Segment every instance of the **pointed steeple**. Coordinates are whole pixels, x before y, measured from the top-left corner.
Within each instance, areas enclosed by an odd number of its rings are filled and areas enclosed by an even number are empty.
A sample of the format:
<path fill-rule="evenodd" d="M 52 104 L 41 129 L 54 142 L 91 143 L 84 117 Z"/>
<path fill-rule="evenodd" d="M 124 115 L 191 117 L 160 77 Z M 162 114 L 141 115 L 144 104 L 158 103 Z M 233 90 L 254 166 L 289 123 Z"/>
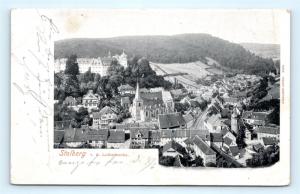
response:
<path fill-rule="evenodd" d="M 137 83 L 136 90 L 135 99 L 138 100 L 140 99 L 140 95 L 139 82 L 137 78 Z"/>

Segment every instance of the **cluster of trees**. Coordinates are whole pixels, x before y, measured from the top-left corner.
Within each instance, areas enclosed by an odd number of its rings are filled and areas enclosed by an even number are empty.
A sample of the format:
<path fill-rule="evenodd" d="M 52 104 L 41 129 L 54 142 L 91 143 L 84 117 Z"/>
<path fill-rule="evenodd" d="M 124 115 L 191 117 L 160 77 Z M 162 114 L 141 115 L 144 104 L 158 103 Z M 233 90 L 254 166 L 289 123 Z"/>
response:
<path fill-rule="evenodd" d="M 99 52 L 103 56 L 109 50 L 114 53 L 121 53 L 121 48 L 125 49 L 128 54 L 135 54 L 139 56 L 146 56 L 148 60 L 161 63 L 183 63 L 199 61 L 207 62 L 206 61 L 205 57 L 209 57 L 217 61 L 223 67 L 239 70 L 253 74 L 264 74 L 270 71 L 275 71 L 274 63 L 272 59 L 266 59 L 258 56 L 245 49 L 241 45 L 229 42 L 207 34 L 180 34 L 182 35 L 166 36 L 149 36 L 127 37 L 110 38 L 102 39 L 74 39 L 58 41 L 55 46 L 55 57 L 58 58 L 68 56 L 72 53 L 80 53 L 81 57 L 95 57 L 99 56 Z"/>
<path fill-rule="evenodd" d="M 279 161 L 279 157 L 280 155 L 279 150 L 279 146 L 277 145 L 272 145 L 274 146 L 270 146 L 265 149 L 261 149 L 258 154 L 254 154 L 252 158 L 247 160 L 246 162 L 248 167 L 256 167 L 269 166 L 273 164 L 274 164 Z"/>

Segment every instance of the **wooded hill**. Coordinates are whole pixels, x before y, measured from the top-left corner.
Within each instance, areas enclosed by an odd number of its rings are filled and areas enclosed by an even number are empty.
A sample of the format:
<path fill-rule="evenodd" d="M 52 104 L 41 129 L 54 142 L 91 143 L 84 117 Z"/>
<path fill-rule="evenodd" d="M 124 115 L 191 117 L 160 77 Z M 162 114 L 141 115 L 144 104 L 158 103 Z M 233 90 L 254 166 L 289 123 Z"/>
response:
<path fill-rule="evenodd" d="M 201 61 L 205 62 L 205 57 L 209 57 L 219 62 L 222 66 L 233 69 L 242 70 L 246 73 L 259 74 L 274 71 L 274 63 L 272 59 L 266 59 L 255 55 L 240 45 L 206 34 L 179 34 L 181 35 L 165 36 L 129 36 L 109 38 L 95 38 L 91 39 L 87 38 L 69 39 L 61 40 L 55 42 L 55 58 L 62 58 L 75 54 L 79 57 L 100 57 L 107 56 L 109 50 L 112 55 L 121 54 L 123 49 L 124 49 L 128 56 L 141 56 L 145 57 L 150 61 L 160 63 L 184 63 L 197 61 Z"/>

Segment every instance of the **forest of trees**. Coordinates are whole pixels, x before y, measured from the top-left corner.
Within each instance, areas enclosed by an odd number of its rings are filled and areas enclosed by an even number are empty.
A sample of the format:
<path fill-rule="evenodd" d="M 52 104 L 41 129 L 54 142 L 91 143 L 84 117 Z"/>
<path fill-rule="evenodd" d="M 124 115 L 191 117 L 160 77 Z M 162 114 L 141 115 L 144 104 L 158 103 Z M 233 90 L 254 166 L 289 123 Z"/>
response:
<path fill-rule="evenodd" d="M 163 63 L 184 63 L 188 62 L 201 61 L 205 62 L 205 57 L 209 57 L 219 62 L 224 67 L 239 70 L 244 70 L 245 73 L 256 74 L 262 74 L 271 71 L 275 71 L 274 63 L 272 59 L 267 59 L 257 56 L 243 48 L 241 45 L 229 42 L 207 34 L 180 34 L 182 35 L 166 36 L 139 36 L 123 37 L 94 39 L 72 39 L 57 41 L 55 44 L 55 58 L 60 58 L 68 56 L 73 53 L 79 53 L 79 57 L 94 57 L 105 56 L 109 49 L 112 53 L 121 53 L 123 48 L 129 56 L 145 56 L 149 61 Z"/>

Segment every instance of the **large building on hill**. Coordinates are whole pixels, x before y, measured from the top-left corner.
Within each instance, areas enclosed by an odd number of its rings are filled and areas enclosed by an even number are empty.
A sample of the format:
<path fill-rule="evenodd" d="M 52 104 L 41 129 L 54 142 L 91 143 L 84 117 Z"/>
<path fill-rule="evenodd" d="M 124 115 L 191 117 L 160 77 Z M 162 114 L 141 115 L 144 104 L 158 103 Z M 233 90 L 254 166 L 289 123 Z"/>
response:
<path fill-rule="evenodd" d="M 137 85 L 135 95 L 132 106 L 130 107 L 130 111 L 134 121 L 139 122 L 158 120 L 158 115 L 167 113 L 171 113 L 174 112 L 174 102 L 170 92 L 163 90 L 155 92 L 141 92 L 139 87 L 139 83 L 137 81 Z"/>
<path fill-rule="evenodd" d="M 79 71 L 80 73 L 84 73 L 90 69 L 92 73 L 97 73 L 101 75 L 102 76 L 107 76 L 108 70 L 111 65 L 113 60 L 117 60 L 120 65 L 124 66 L 125 69 L 127 66 L 127 56 L 124 52 L 120 55 L 112 56 L 111 55 L 110 51 L 107 56 L 100 58 L 102 57 L 92 58 L 77 58 L 78 65 L 79 67 Z M 55 64 L 54 69 L 55 72 L 65 71 L 67 58 L 60 58 L 55 60 Z"/>

